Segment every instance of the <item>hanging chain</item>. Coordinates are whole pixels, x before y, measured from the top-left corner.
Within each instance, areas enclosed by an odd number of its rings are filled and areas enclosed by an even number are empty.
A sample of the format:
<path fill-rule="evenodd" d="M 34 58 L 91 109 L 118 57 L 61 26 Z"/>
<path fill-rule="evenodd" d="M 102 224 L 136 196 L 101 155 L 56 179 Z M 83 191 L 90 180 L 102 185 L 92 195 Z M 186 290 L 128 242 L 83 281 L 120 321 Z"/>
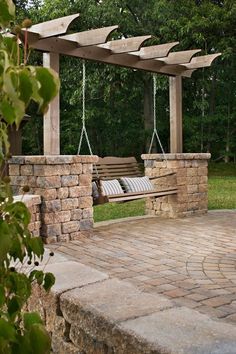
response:
<path fill-rule="evenodd" d="M 153 74 L 153 132 L 150 145 L 149 147 L 148 154 L 152 153 L 151 152 L 154 141 L 155 136 L 156 137 L 162 152 L 163 157 L 166 162 L 167 162 L 167 159 L 161 142 L 157 131 L 156 118 L 156 93 L 157 89 L 156 76 L 157 75 Z"/>
<path fill-rule="evenodd" d="M 77 154 L 79 155 L 80 154 L 83 138 L 84 135 L 86 140 L 89 149 L 90 155 L 93 156 L 93 154 L 89 139 L 87 132 L 86 125 L 86 105 L 85 107 L 86 101 L 86 67 L 85 60 L 83 60 L 82 73 L 83 74 L 82 79 L 82 128 L 79 143 L 78 150 Z M 96 165 L 94 165 L 96 174 L 98 177 L 98 173 Z"/>
<path fill-rule="evenodd" d="M 156 93 L 157 89 L 156 76 L 157 75 L 153 74 L 153 117 L 154 117 L 153 121 L 154 131 L 156 131 Z"/>

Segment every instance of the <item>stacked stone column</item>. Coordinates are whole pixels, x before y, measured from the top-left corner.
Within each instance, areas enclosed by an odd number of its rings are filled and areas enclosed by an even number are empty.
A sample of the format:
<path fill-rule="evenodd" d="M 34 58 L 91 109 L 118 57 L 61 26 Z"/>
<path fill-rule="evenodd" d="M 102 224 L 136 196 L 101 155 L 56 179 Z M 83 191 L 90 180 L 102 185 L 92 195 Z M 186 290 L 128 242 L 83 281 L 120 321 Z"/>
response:
<path fill-rule="evenodd" d="M 97 156 L 62 156 L 19 156 L 13 157 L 9 163 L 9 173 L 14 194 L 21 194 L 23 186 L 28 185 L 30 188 L 30 193 L 41 196 L 42 201 L 41 206 L 41 227 L 40 234 L 46 243 L 50 243 L 78 239 L 91 233 L 93 225 L 92 177 L 93 165 L 97 160 Z"/>
<path fill-rule="evenodd" d="M 146 154 L 142 155 L 142 158 L 145 162 L 145 174 L 150 177 L 162 176 L 170 172 L 175 172 L 174 175 L 164 177 L 154 180 L 157 188 L 177 187 L 178 191 L 177 195 L 172 195 L 159 198 L 153 198 L 147 199 L 146 206 L 146 214 L 157 215 L 164 217 L 182 217 L 197 214 L 203 214 L 207 212 L 208 206 L 208 161 L 211 155 L 206 153 L 202 154 L 190 153 L 181 153 L 177 154 L 167 154 L 166 157 L 167 161 L 163 160 L 163 154 Z"/>

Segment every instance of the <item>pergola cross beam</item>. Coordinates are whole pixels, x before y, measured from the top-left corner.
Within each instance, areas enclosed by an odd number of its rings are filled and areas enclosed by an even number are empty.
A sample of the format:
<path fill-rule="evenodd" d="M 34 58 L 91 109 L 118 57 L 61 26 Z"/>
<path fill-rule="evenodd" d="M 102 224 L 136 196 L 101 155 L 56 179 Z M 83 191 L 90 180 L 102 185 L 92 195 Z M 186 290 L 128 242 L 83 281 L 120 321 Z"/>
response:
<path fill-rule="evenodd" d="M 103 43 L 107 42 L 108 38 L 114 30 L 115 31 L 118 27 L 116 24 L 115 26 L 111 26 L 102 28 L 94 29 L 77 33 L 66 35 L 59 37 L 65 40 L 73 41 L 79 45 L 80 46 L 86 46 L 103 44 Z"/>

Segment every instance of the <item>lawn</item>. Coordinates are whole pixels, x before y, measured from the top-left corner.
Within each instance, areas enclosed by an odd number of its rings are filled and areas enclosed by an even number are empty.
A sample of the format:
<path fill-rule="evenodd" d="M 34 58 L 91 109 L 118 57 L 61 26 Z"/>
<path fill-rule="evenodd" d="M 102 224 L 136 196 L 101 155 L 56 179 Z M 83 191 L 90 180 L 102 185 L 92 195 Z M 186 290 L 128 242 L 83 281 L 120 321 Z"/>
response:
<path fill-rule="evenodd" d="M 209 167 L 209 201 L 208 205 L 209 209 L 236 209 L 236 164 L 211 163 Z M 140 216 L 145 214 L 145 200 L 139 200 L 135 201 L 126 203 L 114 203 L 97 206 L 94 209 L 94 218 L 96 222 L 101 221 L 120 218 L 132 216 Z"/>

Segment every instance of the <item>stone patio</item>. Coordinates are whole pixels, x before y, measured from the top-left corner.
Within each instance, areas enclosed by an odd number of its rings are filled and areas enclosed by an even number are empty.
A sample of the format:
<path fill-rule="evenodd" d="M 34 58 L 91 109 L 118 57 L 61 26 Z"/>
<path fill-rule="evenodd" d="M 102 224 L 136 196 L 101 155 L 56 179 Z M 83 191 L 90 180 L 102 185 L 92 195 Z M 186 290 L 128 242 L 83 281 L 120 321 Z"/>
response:
<path fill-rule="evenodd" d="M 197 216 L 179 219 L 162 219 L 154 217 L 137 218 L 120 222 L 101 223 L 96 225 L 93 236 L 89 238 L 85 237 L 80 240 L 49 246 L 69 258 L 108 274 L 112 278 L 117 278 L 133 284 L 144 292 L 162 295 L 180 305 L 193 309 L 208 316 L 236 324 L 236 210 L 233 211 L 212 211 L 203 216 Z"/>

